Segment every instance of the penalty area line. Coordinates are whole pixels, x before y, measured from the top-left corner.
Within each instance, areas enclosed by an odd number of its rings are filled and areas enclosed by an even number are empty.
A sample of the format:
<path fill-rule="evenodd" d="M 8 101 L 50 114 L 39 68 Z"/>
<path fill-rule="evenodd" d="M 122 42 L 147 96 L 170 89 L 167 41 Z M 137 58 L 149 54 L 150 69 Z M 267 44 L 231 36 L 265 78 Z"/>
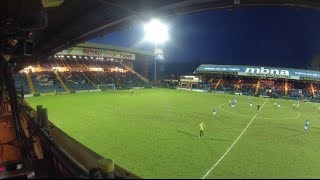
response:
<path fill-rule="evenodd" d="M 202 178 L 203 179 L 205 179 L 214 169 L 221 161 L 228 153 L 233 147 L 240 138 L 244 133 L 256 117 L 258 114 L 258 113 L 263 107 L 268 100 L 268 98 L 263 104 L 257 113 L 256 113 L 248 124 L 237 138 L 227 150 L 215 164 L 210 168 Z"/>

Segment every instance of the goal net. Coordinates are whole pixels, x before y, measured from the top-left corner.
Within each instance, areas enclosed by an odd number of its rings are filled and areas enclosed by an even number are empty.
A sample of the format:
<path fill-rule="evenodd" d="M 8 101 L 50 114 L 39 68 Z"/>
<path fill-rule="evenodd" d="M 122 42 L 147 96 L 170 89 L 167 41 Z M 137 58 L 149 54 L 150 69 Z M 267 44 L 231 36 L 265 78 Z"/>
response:
<path fill-rule="evenodd" d="M 115 90 L 115 84 L 99 84 L 98 87 L 98 89 L 101 89 L 101 91 L 114 90 Z"/>

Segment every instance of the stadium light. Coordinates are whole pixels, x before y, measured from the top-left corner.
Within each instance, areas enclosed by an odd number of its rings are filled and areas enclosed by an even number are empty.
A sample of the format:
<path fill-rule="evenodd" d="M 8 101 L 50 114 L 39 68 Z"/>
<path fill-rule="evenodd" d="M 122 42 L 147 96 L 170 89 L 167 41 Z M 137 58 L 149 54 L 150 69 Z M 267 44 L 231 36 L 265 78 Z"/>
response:
<path fill-rule="evenodd" d="M 159 20 L 157 19 L 151 19 L 148 23 L 144 25 L 144 31 L 145 33 L 144 40 L 147 41 L 154 43 L 159 44 L 163 43 L 169 40 L 168 27 Z"/>
<path fill-rule="evenodd" d="M 163 23 L 158 19 L 151 19 L 150 22 L 144 25 L 145 36 L 144 37 L 144 41 L 152 42 L 154 45 L 154 57 L 155 55 L 154 64 L 154 81 L 156 81 L 156 61 L 158 57 L 157 56 L 157 44 L 161 44 L 169 40 L 169 37 L 168 26 Z"/>

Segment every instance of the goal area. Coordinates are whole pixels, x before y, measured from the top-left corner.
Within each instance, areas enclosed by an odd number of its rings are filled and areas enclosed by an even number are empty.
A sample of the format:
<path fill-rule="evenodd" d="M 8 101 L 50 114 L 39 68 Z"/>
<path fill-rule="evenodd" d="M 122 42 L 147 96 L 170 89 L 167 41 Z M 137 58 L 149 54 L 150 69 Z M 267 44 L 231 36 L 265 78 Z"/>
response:
<path fill-rule="evenodd" d="M 115 84 L 99 84 L 98 86 L 98 90 L 99 89 L 102 91 L 115 90 Z"/>

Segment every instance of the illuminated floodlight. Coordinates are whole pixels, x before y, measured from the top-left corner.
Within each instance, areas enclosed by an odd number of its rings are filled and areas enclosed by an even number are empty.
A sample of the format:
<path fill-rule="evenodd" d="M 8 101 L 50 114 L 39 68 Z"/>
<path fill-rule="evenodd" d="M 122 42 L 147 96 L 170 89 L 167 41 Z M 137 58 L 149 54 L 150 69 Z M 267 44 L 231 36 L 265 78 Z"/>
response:
<path fill-rule="evenodd" d="M 88 59 L 86 56 L 85 59 Z"/>
<path fill-rule="evenodd" d="M 67 56 L 67 58 L 70 58 L 70 56 Z"/>
<path fill-rule="evenodd" d="M 76 58 L 76 56 L 71 56 L 74 58 Z"/>
<path fill-rule="evenodd" d="M 144 31 L 145 33 L 144 40 L 147 41 L 154 43 L 160 44 L 169 40 L 168 27 L 159 20 L 157 19 L 150 19 L 152 20 L 148 23 L 144 25 Z"/>
<path fill-rule="evenodd" d="M 158 60 L 164 60 L 164 58 L 163 54 L 159 54 L 158 56 L 157 54 L 155 58 Z"/>
<path fill-rule="evenodd" d="M 92 55 L 90 58 L 93 59 Z"/>

